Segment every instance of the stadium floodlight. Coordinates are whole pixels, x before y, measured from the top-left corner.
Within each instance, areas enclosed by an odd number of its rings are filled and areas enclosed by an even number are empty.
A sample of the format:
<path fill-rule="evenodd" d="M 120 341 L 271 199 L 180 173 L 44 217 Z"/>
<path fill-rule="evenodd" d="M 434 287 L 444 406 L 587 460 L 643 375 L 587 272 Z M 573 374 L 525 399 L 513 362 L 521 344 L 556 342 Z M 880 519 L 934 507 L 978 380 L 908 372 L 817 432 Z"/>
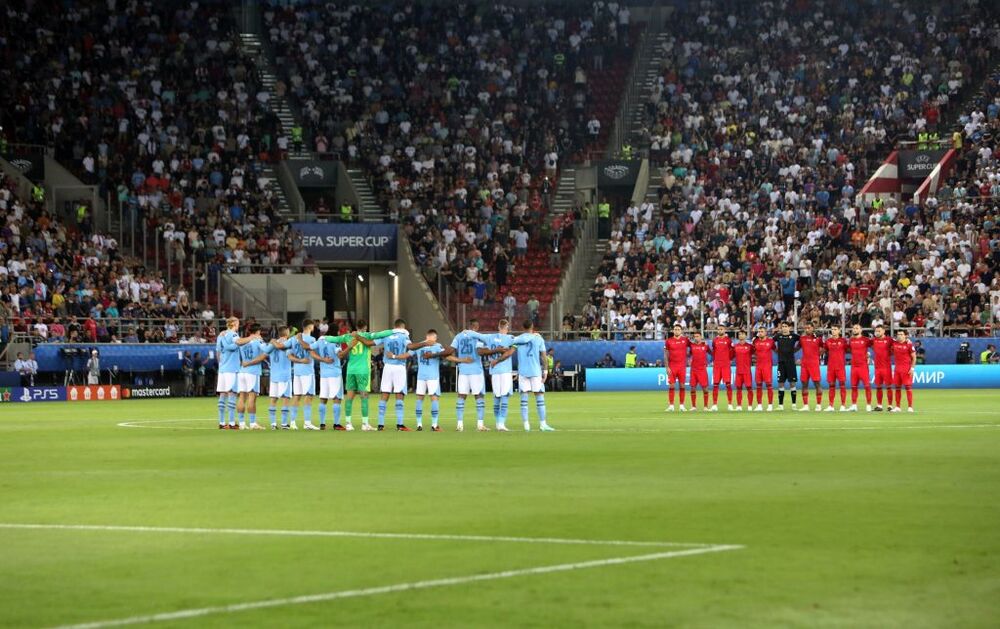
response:
<path fill-rule="evenodd" d="M 366 282 L 365 281 L 365 279 L 364 275 L 359 273 L 357 276 L 358 280 L 362 283 Z"/>
<path fill-rule="evenodd" d="M 390 269 L 388 272 L 389 276 L 395 278 L 397 277 L 397 273 L 393 270 Z"/>

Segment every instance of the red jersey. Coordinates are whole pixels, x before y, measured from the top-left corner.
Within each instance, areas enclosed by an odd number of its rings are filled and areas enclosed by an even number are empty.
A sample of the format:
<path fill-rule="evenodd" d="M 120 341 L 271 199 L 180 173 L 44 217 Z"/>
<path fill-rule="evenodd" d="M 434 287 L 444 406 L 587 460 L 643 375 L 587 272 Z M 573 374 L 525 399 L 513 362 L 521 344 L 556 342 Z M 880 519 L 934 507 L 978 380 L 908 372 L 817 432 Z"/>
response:
<path fill-rule="evenodd" d="M 849 342 L 851 357 L 851 364 L 859 366 L 867 366 L 868 362 L 868 350 L 872 345 L 872 339 L 862 335 L 863 336 L 852 336 Z"/>
<path fill-rule="evenodd" d="M 696 371 L 703 372 L 707 372 L 709 347 L 706 343 L 703 342 L 699 343 L 690 343 L 691 359 L 691 368 L 692 372 Z"/>
<path fill-rule="evenodd" d="M 736 373 L 743 374 L 749 375 L 751 372 L 751 360 L 754 349 L 753 345 L 744 342 L 735 344 L 733 347 L 736 365 Z"/>
<path fill-rule="evenodd" d="M 690 345 L 689 339 L 683 337 L 669 337 L 665 342 L 665 348 L 668 353 L 668 363 L 672 366 L 682 366 L 686 365 L 687 359 L 687 351 Z"/>
<path fill-rule="evenodd" d="M 914 346 L 909 340 L 901 343 L 897 341 L 893 341 L 892 346 L 892 350 L 895 363 L 895 368 L 897 372 L 908 372 L 913 366 L 911 356 L 914 351 Z"/>
<path fill-rule="evenodd" d="M 755 338 L 753 342 L 753 346 L 755 353 L 758 368 L 769 369 L 773 366 L 773 352 L 775 348 L 775 341 L 771 338 Z"/>
<path fill-rule="evenodd" d="M 713 339 L 712 344 L 713 364 L 722 365 L 727 367 L 731 364 L 733 356 L 733 348 L 734 346 L 732 338 L 727 336 L 718 336 Z"/>
<path fill-rule="evenodd" d="M 848 344 L 847 339 L 840 337 L 834 338 L 832 337 L 825 340 L 824 345 L 827 352 L 827 365 L 842 368 L 846 365 L 846 352 Z"/>
<path fill-rule="evenodd" d="M 891 362 L 894 340 L 888 337 L 885 336 L 872 339 L 871 344 L 874 355 L 874 363 L 876 370 L 887 370 L 891 369 Z"/>
<path fill-rule="evenodd" d="M 820 359 L 820 352 L 823 347 L 823 341 L 820 337 L 813 335 L 804 335 L 799 337 L 799 343 L 802 351 L 801 360 L 802 364 L 812 364 L 819 365 Z"/>

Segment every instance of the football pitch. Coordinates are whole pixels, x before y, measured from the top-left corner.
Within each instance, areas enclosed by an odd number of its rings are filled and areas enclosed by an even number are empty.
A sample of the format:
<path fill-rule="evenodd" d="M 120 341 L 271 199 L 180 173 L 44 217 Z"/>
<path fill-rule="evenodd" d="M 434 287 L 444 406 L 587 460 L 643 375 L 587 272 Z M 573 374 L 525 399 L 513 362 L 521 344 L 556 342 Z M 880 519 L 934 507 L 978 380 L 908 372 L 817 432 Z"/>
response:
<path fill-rule="evenodd" d="M 474 432 L 474 411 L 466 410 L 466 433 L 454 432 L 454 397 L 442 398 L 442 433 L 248 432 L 218 431 L 214 399 L 65 404 L 13 404 L 0 408 L 0 627 L 109 626 L 149 623 L 164 627 L 412 626 L 417 627 L 996 627 L 1000 607 L 1000 391 L 915 391 L 917 413 L 666 413 L 663 394 L 550 393 L 546 396 L 553 433 L 521 432 L 517 397 L 511 405 L 508 434 Z M 407 424 L 413 427 L 413 399 L 407 399 Z"/>

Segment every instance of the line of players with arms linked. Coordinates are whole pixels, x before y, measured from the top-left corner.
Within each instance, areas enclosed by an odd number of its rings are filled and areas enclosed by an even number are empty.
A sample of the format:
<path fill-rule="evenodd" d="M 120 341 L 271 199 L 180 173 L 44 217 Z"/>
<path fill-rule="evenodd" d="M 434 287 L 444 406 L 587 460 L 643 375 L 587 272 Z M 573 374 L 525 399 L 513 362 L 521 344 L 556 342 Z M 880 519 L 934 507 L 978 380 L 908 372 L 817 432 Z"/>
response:
<path fill-rule="evenodd" d="M 484 359 L 488 361 L 491 378 L 495 422 L 497 431 L 507 431 L 506 418 L 516 376 L 521 394 L 521 417 L 525 431 L 530 431 L 529 398 L 534 395 L 540 431 L 554 430 L 546 421 L 544 383 L 548 375 L 545 342 L 528 320 L 521 335 L 511 336 L 509 321 L 501 320 L 497 334 L 481 334 L 475 319 L 445 347 L 439 343 L 436 330 L 428 330 L 423 341 L 412 341 L 404 320 L 397 318 L 392 329 L 370 333 L 364 320 L 357 321 L 352 332 L 336 336 L 314 336 L 315 321 L 305 320 L 298 330 L 280 327 L 275 338 L 264 340 L 259 324 L 250 324 L 241 336 L 239 318 L 232 317 L 217 338 L 216 348 L 219 365 L 217 386 L 219 429 L 265 430 L 257 421 L 257 405 L 265 361 L 269 366 L 268 413 L 272 429 L 298 430 L 297 417 L 301 410 L 304 430 L 326 430 L 328 407 L 332 410 L 333 430 L 352 431 L 355 399 L 359 401 L 363 431 L 384 431 L 388 400 L 395 398 L 396 431 L 412 431 L 404 422 L 404 401 L 407 390 L 407 360 L 417 360 L 416 402 L 415 407 L 416 431 L 423 431 L 424 398 L 430 398 L 431 431 L 439 432 L 440 369 L 442 361 L 455 364 L 457 371 L 456 429 L 463 432 L 466 400 L 471 395 L 475 401 L 478 431 L 490 431 L 485 422 L 485 380 Z M 369 397 L 373 350 L 383 352 L 377 428 L 369 422 Z M 312 422 L 313 398 L 318 396 L 318 425 Z M 319 392 L 316 396 L 316 363 L 319 367 Z M 517 356 L 516 374 L 512 363 Z"/>
<path fill-rule="evenodd" d="M 736 411 L 742 407 L 744 389 L 747 394 L 747 411 L 762 411 L 766 387 L 767 411 L 773 411 L 774 386 L 773 381 L 774 356 L 777 356 L 778 410 L 784 410 L 785 389 L 790 387 L 791 405 L 795 409 L 797 392 L 796 352 L 801 351 L 802 404 L 798 411 L 809 411 L 809 383 L 815 385 L 815 411 L 822 411 L 821 358 L 825 353 L 829 391 L 827 412 L 833 412 L 837 385 L 840 390 L 840 412 L 857 411 L 859 385 L 863 385 L 867 411 L 883 411 L 883 388 L 887 394 L 886 411 L 900 412 L 902 394 L 904 390 L 908 412 L 913 412 L 912 384 L 916 359 L 915 348 L 903 330 L 897 331 L 895 340 L 887 335 L 884 326 L 875 326 L 874 337 L 865 336 L 860 325 L 853 325 L 851 338 L 842 337 L 839 326 L 832 326 L 826 339 L 816 333 L 813 324 L 806 324 L 802 335 L 792 333 L 790 323 L 783 322 L 774 336 L 770 338 L 762 327 L 752 341 L 747 341 L 747 332 L 740 329 L 734 341 L 721 326 L 709 345 L 700 332 L 695 332 L 690 339 L 684 335 L 680 325 L 673 326 L 673 335 L 664 341 L 664 358 L 668 387 L 668 412 L 675 410 L 675 384 L 679 392 L 679 411 L 686 411 L 686 375 L 690 358 L 691 410 L 697 409 L 697 388 L 702 389 L 704 409 L 717 412 L 720 381 L 725 384 L 729 411 L 733 411 L 733 388 L 736 394 Z M 847 360 L 850 355 L 851 406 L 847 406 Z M 712 359 L 713 383 L 709 408 L 709 355 Z M 873 363 L 876 406 L 872 407 L 872 381 L 870 369 Z M 735 362 L 735 384 L 732 372 Z"/>

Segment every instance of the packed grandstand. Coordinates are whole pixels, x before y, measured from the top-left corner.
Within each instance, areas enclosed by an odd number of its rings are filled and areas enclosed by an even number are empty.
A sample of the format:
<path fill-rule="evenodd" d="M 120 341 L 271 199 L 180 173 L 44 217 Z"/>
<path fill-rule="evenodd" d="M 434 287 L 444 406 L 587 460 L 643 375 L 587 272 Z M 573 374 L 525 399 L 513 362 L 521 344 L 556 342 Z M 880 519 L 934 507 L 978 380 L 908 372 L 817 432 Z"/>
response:
<path fill-rule="evenodd" d="M 132 2 L 71 4 L 49 1 L 7 3 L 0 29 L 0 79 L 18 88 L 0 92 L 3 152 L 38 144 L 125 217 L 116 231 L 100 225 L 89 206 L 59 207 L 8 172 L 0 190 L 0 312 L 2 339 L 159 342 L 213 340 L 219 320 L 237 309 L 219 298 L 219 274 L 232 271 L 319 272 L 279 207 L 278 183 L 263 173 L 292 153 L 341 162 L 362 172 L 386 221 L 398 222 L 431 289 L 455 297 L 464 317 L 478 316 L 486 323 L 524 313 L 561 338 L 661 339 L 673 322 L 710 332 L 715 325 L 772 327 L 782 320 L 906 328 L 914 335 L 991 335 L 997 316 L 1000 195 L 1000 17 L 986 2 L 896 3 L 893 11 L 871 11 L 877 0 L 679 3 L 656 25 L 634 19 L 627 3 L 504 4 L 263 2 L 259 23 L 264 52 L 245 50 L 242 24 L 228 2 Z M 584 228 L 604 200 L 576 198 L 568 210 L 555 211 L 554 197 L 566 169 L 621 151 L 649 160 L 650 194 L 641 199 L 614 198 L 608 220 L 610 231 L 578 306 L 552 325 L 550 306 Z M 934 195 L 915 203 L 905 196 L 870 202 L 859 193 L 893 148 L 908 140 L 954 148 L 955 160 Z M 636 68 L 652 59 L 655 70 L 631 137 L 613 147 L 610 134 Z M 298 114 L 290 128 L 274 111 L 284 101 Z M 262 82 L 264 57 L 277 71 L 276 83 Z"/>

